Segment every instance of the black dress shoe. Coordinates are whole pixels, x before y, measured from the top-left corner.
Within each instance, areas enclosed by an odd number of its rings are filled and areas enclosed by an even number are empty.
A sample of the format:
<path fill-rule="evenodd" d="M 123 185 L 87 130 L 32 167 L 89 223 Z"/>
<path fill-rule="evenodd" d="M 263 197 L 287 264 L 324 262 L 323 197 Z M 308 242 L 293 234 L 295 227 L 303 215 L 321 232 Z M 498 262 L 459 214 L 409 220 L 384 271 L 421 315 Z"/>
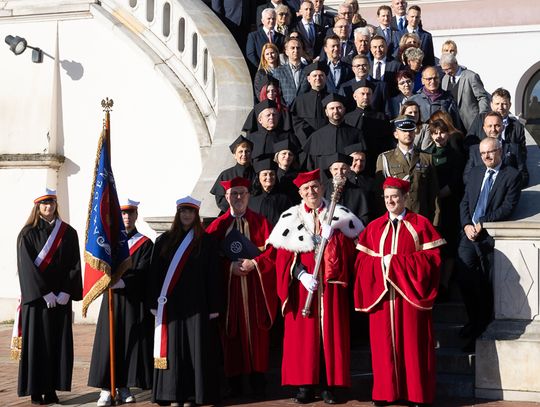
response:
<path fill-rule="evenodd" d="M 388 406 L 392 403 L 386 401 L 378 400 L 372 400 L 373 405 L 377 407 L 381 407 Z"/>
<path fill-rule="evenodd" d="M 337 404 L 338 402 L 333 392 L 329 390 L 323 390 L 321 393 L 321 397 L 326 404 Z"/>
<path fill-rule="evenodd" d="M 43 403 L 43 399 L 41 394 L 35 394 L 31 395 L 31 404 L 38 405 L 42 405 Z"/>
<path fill-rule="evenodd" d="M 431 404 L 427 403 L 416 403 L 410 402 L 409 405 L 409 407 L 431 407 Z"/>
<path fill-rule="evenodd" d="M 46 405 L 51 404 L 55 404 L 59 403 L 59 400 L 55 392 L 50 392 L 52 393 L 46 393 L 43 398 L 43 404 Z"/>
<path fill-rule="evenodd" d="M 306 404 L 314 401 L 314 394 L 313 389 L 304 387 L 300 387 L 298 392 L 295 398 L 295 402 L 301 404 Z"/>

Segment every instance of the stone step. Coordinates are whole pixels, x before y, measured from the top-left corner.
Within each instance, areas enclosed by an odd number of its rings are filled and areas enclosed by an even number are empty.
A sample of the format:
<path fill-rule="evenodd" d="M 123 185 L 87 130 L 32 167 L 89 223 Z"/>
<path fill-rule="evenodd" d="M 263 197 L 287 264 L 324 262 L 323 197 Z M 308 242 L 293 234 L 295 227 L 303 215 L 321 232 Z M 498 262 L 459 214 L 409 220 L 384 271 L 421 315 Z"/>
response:
<path fill-rule="evenodd" d="M 460 337 L 459 332 L 463 325 L 458 323 L 434 323 L 435 343 L 436 348 L 461 348 L 466 344 L 467 340 Z"/>
<path fill-rule="evenodd" d="M 433 309 L 433 321 L 436 323 L 458 323 L 465 324 L 468 320 L 466 310 L 464 304 L 459 302 L 447 302 L 445 303 L 436 303 Z"/>
<path fill-rule="evenodd" d="M 437 374 L 436 395 L 437 399 L 440 400 L 447 397 L 460 398 L 474 398 L 474 376 L 469 375 L 449 374 Z M 352 392 L 355 396 L 359 396 L 363 398 L 370 397 L 373 383 L 373 378 L 372 374 L 352 371 Z"/>

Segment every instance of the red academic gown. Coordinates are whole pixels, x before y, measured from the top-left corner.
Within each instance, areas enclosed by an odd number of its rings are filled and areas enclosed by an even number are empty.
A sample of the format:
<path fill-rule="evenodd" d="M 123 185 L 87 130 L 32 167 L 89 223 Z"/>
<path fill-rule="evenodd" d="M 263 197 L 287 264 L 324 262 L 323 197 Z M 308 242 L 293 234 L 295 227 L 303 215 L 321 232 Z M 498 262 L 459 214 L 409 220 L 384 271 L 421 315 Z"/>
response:
<path fill-rule="evenodd" d="M 315 266 L 315 255 L 310 233 L 305 231 L 313 231 L 312 215 L 307 215 L 304 205 L 300 204 L 289 209 L 281 217 L 268 241 L 273 247 L 271 259 L 275 264 L 271 263 L 270 256 L 262 256 L 256 260 L 260 269 L 275 267 L 277 278 L 277 292 L 282 304 L 281 308 L 284 319 L 284 334 L 282 368 L 282 385 L 293 385 L 298 386 L 320 384 L 320 362 L 321 346 L 324 354 L 327 386 L 350 386 L 350 345 L 348 283 L 354 260 L 354 242 L 351 238 L 363 228 L 361 221 L 347 209 L 339 205 L 336 210 L 334 219 L 340 218 L 339 225 L 333 225 L 335 230 L 326 247 L 318 288 L 313 298 L 310 317 L 306 318 L 302 317 L 302 310 L 309 292 L 293 274 L 294 267 L 299 261 L 303 264 L 308 273 L 312 274 Z M 319 214 L 321 220 L 324 216 L 326 209 Z M 348 235 L 343 234 L 341 227 Z"/>
<path fill-rule="evenodd" d="M 277 303 L 275 275 L 271 267 L 263 272 L 257 268 L 244 277 L 234 276 L 231 271 L 231 261 L 223 258 L 222 264 L 225 284 L 226 311 L 223 321 L 221 330 L 224 354 L 224 365 L 226 377 L 230 377 L 253 372 L 264 372 L 268 370 L 269 352 L 269 332 L 274 320 Z M 271 231 L 271 226 L 265 217 L 248 209 L 241 219 L 232 217 L 229 210 L 210 224 L 206 231 L 221 242 L 236 224 L 237 229 L 252 241 L 260 250 L 264 250 L 265 243 Z"/>
<path fill-rule="evenodd" d="M 396 233 L 387 213 L 371 222 L 359 237 L 358 247 L 359 251 L 355 267 L 357 273 L 354 290 L 355 310 L 370 313 L 370 336 L 374 382 L 372 396 L 374 400 L 387 401 L 405 400 L 416 403 L 432 403 L 435 395 L 436 372 L 434 339 L 432 325 L 432 307 L 437 294 L 439 279 L 440 254 L 438 247 L 445 243 L 430 222 L 423 216 L 408 211 L 398 224 Z M 383 265 L 383 255 L 392 254 L 387 270 Z"/>

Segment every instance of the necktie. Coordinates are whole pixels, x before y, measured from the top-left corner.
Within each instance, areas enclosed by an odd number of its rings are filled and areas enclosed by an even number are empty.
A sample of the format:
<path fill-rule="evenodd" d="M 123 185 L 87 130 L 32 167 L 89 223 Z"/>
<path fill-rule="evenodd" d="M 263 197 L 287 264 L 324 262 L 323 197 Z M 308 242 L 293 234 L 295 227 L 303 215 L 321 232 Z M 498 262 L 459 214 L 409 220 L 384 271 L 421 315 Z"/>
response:
<path fill-rule="evenodd" d="M 404 28 L 404 17 L 400 17 L 398 23 L 398 27 L 401 32 Z"/>
<path fill-rule="evenodd" d="M 410 152 L 408 152 L 405 154 L 405 158 L 408 164 L 410 164 L 411 160 L 411 156 Z"/>
<path fill-rule="evenodd" d="M 319 13 L 315 13 L 313 18 L 315 23 L 318 25 L 322 24 L 320 23 L 321 15 Z"/>
<path fill-rule="evenodd" d="M 270 43 L 273 43 L 272 38 L 272 31 L 268 31 L 268 39 Z"/>
<path fill-rule="evenodd" d="M 314 28 L 312 23 L 308 24 L 308 34 L 310 43 L 313 43 L 314 41 L 315 34 L 314 33 Z"/>
<path fill-rule="evenodd" d="M 375 78 L 376 80 L 380 80 L 381 78 L 381 65 L 382 65 L 380 61 L 376 63 L 378 64 L 377 65 L 376 69 Z"/>
<path fill-rule="evenodd" d="M 384 34 L 387 44 L 389 44 L 390 40 L 390 31 L 387 27 L 385 30 L 384 28 Z"/>
<path fill-rule="evenodd" d="M 399 220 L 397 217 L 393 219 L 392 222 L 394 229 L 397 229 Z"/>
<path fill-rule="evenodd" d="M 473 223 L 476 224 L 478 223 L 480 218 L 484 216 L 487 206 L 489 194 L 491 188 L 493 183 L 493 176 L 495 172 L 494 170 L 490 169 L 488 171 L 488 176 L 484 183 L 479 196 L 472 218 Z"/>
<path fill-rule="evenodd" d="M 346 52 L 345 54 L 346 48 L 346 42 L 342 42 L 341 45 L 341 57 L 342 57 L 346 56 Z"/>

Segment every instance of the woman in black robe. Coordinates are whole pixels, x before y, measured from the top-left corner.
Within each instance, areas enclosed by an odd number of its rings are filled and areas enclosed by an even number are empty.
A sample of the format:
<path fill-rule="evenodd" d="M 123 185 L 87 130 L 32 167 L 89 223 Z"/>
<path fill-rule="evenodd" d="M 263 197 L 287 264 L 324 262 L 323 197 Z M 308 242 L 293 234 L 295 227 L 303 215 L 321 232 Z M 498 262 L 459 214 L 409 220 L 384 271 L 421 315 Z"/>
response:
<path fill-rule="evenodd" d="M 57 391 L 70 391 L 71 387 L 73 363 L 72 302 L 82 300 L 82 282 L 78 239 L 76 231 L 59 218 L 55 191 L 47 190 L 46 194 L 41 196 L 34 201 L 34 207 L 28 220 L 18 236 L 17 249 L 18 272 L 21 291 L 21 317 L 22 339 L 19 369 L 18 396 L 31 396 L 32 404 L 47 404 L 58 403 Z M 48 251 L 44 246 L 53 232 L 53 237 L 49 240 L 51 244 L 55 235 L 61 238 L 58 246 L 54 245 Z"/>
<path fill-rule="evenodd" d="M 281 193 L 277 184 L 277 178 L 276 173 L 277 169 L 277 165 L 272 159 L 262 159 L 254 162 L 254 168 L 257 174 L 252 186 L 252 190 L 248 206 L 253 211 L 265 216 L 272 226 L 274 226 L 283 212 L 292 206 L 290 199 L 285 194 Z"/>
<path fill-rule="evenodd" d="M 217 318 L 221 310 L 221 282 L 218 271 L 218 248 L 214 239 L 204 232 L 198 213 L 200 202 L 190 197 L 177 200 L 177 210 L 171 229 L 156 239 L 151 262 L 151 273 L 153 280 L 150 305 L 156 316 L 156 329 L 155 343 L 160 344 L 163 340 L 156 340 L 163 325 L 166 329 L 167 345 L 163 357 L 159 357 L 154 349 L 155 365 L 152 396 L 152 401 L 162 405 L 168 405 L 172 402 L 182 404 L 210 404 L 218 399 L 219 385 L 218 375 L 219 341 L 217 326 Z M 175 263 L 175 254 L 181 250 L 184 239 L 192 239 L 190 244 L 179 261 Z M 176 277 L 171 277 L 169 270 L 171 264 L 179 264 L 179 268 L 172 266 L 172 270 L 180 270 Z M 160 320 L 161 314 L 166 315 L 166 320 Z M 166 287 L 167 281 L 172 282 Z M 170 277 L 166 279 L 168 272 Z M 163 295 L 163 289 L 167 294 Z"/>
<path fill-rule="evenodd" d="M 136 387 L 149 390 L 152 386 L 153 365 L 152 360 L 152 344 L 154 319 L 149 310 L 145 308 L 146 291 L 150 261 L 153 245 L 151 240 L 137 231 L 135 224 L 138 216 L 138 202 L 129 200 L 121 205 L 122 217 L 128 236 L 132 266 L 113 287 L 113 297 L 115 326 L 114 330 L 115 338 L 115 383 L 118 388 L 118 398 L 124 403 L 135 403 L 135 398 L 130 391 L 129 387 Z M 109 289 L 103 295 L 95 334 L 88 381 L 88 386 L 102 388 L 97 404 L 98 407 L 111 405 L 110 382 L 109 304 Z"/>
<path fill-rule="evenodd" d="M 301 198 L 298 192 L 298 188 L 294 185 L 293 181 L 298 174 L 298 153 L 299 151 L 295 143 L 290 140 L 285 140 L 280 142 L 274 143 L 274 160 L 278 166 L 276 173 L 277 179 L 279 186 L 279 190 L 288 197 L 292 205 L 300 204 Z"/>

